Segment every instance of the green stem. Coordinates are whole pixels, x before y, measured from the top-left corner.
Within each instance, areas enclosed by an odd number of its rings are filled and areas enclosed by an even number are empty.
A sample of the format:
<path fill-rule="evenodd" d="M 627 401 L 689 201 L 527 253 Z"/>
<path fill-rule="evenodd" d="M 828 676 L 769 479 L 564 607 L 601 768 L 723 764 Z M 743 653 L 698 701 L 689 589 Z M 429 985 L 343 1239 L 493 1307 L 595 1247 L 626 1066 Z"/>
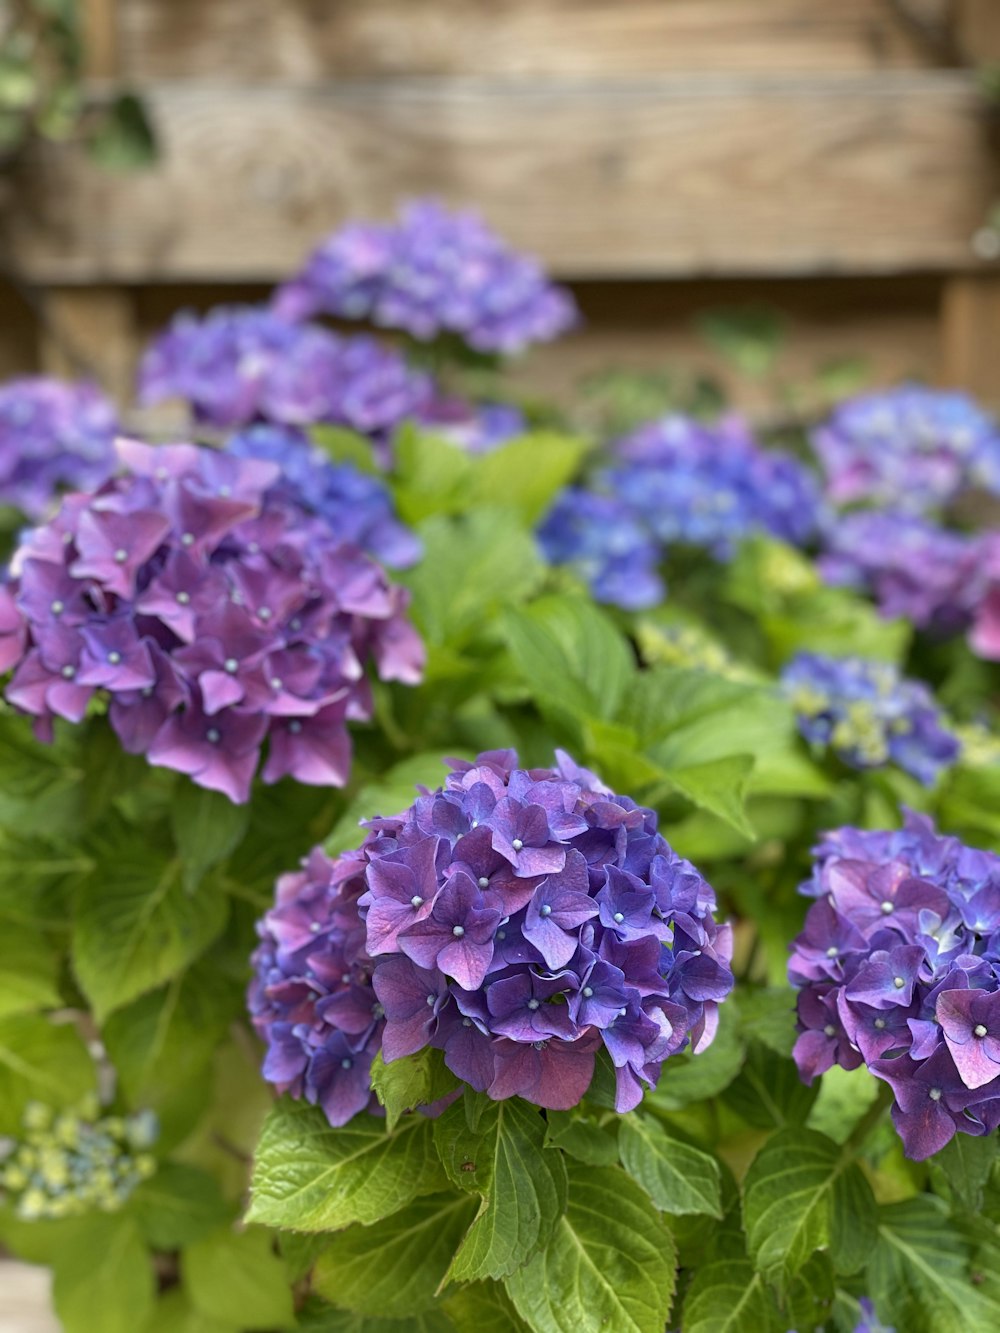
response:
<path fill-rule="evenodd" d="M 888 1084 L 880 1083 L 878 1095 L 871 1105 L 860 1118 L 844 1144 L 844 1153 L 854 1155 L 860 1150 L 873 1130 L 884 1117 L 895 1098 L 892 1089 Z"/>

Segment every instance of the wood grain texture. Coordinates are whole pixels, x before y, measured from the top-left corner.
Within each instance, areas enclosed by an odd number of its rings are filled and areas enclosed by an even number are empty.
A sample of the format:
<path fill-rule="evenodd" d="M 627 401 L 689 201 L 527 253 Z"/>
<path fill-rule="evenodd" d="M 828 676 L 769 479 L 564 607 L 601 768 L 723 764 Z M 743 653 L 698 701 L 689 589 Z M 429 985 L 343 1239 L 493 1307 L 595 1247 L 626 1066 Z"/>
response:
<path fill-rule="evenodd" d="M 85 376 L 96 379 L 113 396 L 124 402 L 131 397 L 137 334 L 133 317 L 134 301 L 131 291 L 110 287 L 56 287 L 44 292 L 45 325 L 40 329 L 39 354 L 41 368 L 44 373 L 66 378 Z"/>
<path fill-rule="evenodd" d="M 813 78 L 670 78 L 620 81 L 555 81 L 517 88 L 473 79 L 343 84 L 331 90 L 207 88 L 175 84 L 152 87 L 148 97 L 164 153 L 155 169 L 123 178 L 101 172 L 68 147 L 45 148 L 20 184 L 20 207 L 11 213 L 9 245 L 23 271 L 48 282 L 203 280 L 272 280 L 288 273 L 321 236 L 350 217 L 388 215 L 402 197 L 433 193 L 456 205 L 473 204 L 514 243 L 537 253 L 560 275 L 617 276 L 905 271 L 962 267 L 970 261 L 968 238 L 980 223 L 994 189 L 994 168 L 971 75 L 931 72 Z"/>
<path fill-rule="evenodd" d="M 136 79 L 292 80 L 306 81 L 388 74 L 453 74 L 518 77 L 554 75 L 620 75 L 691 71 L 859 70 L 922 63 L 927 53 L 882 0 L 703 0 L 119 0 L 124 70 Z"/>
<path fill-rule="evenodd" d="M 945 285 L 942 307 L 943 374 L 948 382 L 972 392 L 994 407 L 1000 407 L 1000 374 L 998 370 L 998 352 L 1000 348 L 1000 273 L 953 277 Z"/>

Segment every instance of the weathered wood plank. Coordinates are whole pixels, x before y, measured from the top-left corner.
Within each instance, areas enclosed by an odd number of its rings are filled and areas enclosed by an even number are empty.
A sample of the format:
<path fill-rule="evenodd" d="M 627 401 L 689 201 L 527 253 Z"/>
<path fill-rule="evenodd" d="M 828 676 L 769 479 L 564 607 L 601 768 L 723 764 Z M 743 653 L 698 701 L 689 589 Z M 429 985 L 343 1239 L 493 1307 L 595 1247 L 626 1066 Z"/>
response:
<path fill-rule="evenodd" d="M 90 375 L 122 403 L 130 401 L 137 339 L 133 316 L 134 302 L 130 291 L 113 287 L 85 288 L 56 288 L 44 292 L 44 323 L 40 330 L 39 348 L 41 368 L 45 373 L 68 378 Z"/>
<path fill-rule="evenodd" d="M 954 277 L 946 283 L 942 305 L 943 369 L 946 380 L 975 394 L 993 406 L 1000 406 L 1000 370 L 997 365 L 1000 346 L 1000 273 Z"/>
<path fill-rule="evenodd" d="M 894 16 L 885 0 L 704 0 L 445 0 L 155 0 L 119 0 L 124 68 L 128 77 L 153 80 L 178 78 L 319 80 L 333 76 L 449 74 L 514 76 L 650 74 L 702 69 L 707 71 L 852 70 L 926 63 L 927 51 Z"/>
<path fill-rule="evenodd" d="M 963 267 L 970 259 L 968 242 L 993 195 L 995 167 L 984 136 L 973 79 L 962 73 L 934 72 L 812 78 L 669 78 L 615 82 L 563 81 L 522 88 L 471 79 L 336 85 L 329 90 L 207 88 L 178 84 L 153 87 L 148 95 L 164 153 L 155 169 L 124 178 L 100 172 L 69 147 L 45 148 L 21 186 L 20 206 L 10 214 L 10 250 L 26 272 L 46 281 L 272 280 L 288 273 L 322 234 L 349 217 L 389 214 L 400 198 L 426 193 L 478 208 L 515 243 L 540 254 L 560 275 L 631 276 L 742 273 L 886 272 Z"/>

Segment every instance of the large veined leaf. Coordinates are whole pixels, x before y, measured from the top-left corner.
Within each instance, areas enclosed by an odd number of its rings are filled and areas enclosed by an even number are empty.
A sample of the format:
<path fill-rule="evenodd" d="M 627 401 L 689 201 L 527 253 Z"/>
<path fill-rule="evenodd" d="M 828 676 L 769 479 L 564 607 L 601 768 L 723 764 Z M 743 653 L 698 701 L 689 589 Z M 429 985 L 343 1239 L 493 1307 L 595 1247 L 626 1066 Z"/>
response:
<path fill-rule="evenodd" d="M 298 1333 L 457 1333 L 455 1325 L 442 1310 L 437 1308 L 402 1319 L 359 1314 L 333 1307 L 316 1296 L 311 1296 L 299 1313 L 295 1327 Z"/>
<path fill-rule="evenodd" d="M 475 1202 L 465 1194 L 448 1193 L 419 1197 L 375 1227 L 352 1226 L 334 1236 L 318 1259 L 314 1273 L 314 1287 L 334 1304 L 357 1313 L 403 1318 L 431 1309 L 454 1253 L 475 1212 Z"/>
<path fill-rule="evenodd" d="M 537 1108 L 517 1098 L 488 1104 L 473 1131 L 469 1126 L 463 1101 L 456 1102 L 434 1124 L 435 1141 L 449 1178 L 461 1189 L 482 1195 L 481 1207 L 452 1262 L 447 1276 L 456 1282 L 508 1276 L 549 1239 L 566 1203 L 566 1172 L 561 1152 L 544 1147 L 546 1124 Z"/>
<path fill-rule="evenodd" d="M 775 1301 L 764 1278 L 746 1260 L 718 1260 L 700 1268 L 696 1273 L 685 1298 L 682 1323 L 685 1333 L 782 1333 L 788 1325 L 781 1318 Z"/>
<path fill-rule="evenodd" d="M 744 1065 L 739 1076 L 725 1091 L 725 1100 L 748 1124 L 760 1128 L 783 1128 L 804 1123 L 819 1093 L 818 1085 L 808 1086 L 803 1083 L 792 1060 L 778 1055 L 773 1049 L 760 1043 L 751 1042 Z"/>
<path fill-rule="evenodd" d="M 744 1217 L 749 1253 L 757 1269 L 772 1279 L 786 1285 L 818 1249 L 828 1249 L 836 1271 L 850 1273 L 864 1265 L 875 1239 L 876 1211 L 874 1199 L 864 1174 L 849 1152 L 821 1134 L 806 1129 L 789 1129 L 772 1136 L 754 1159 L 744 1183 Z"/>
<path fill-rule="evenodd" d="M 669 1214 L 707 1214 L 720 1218 L 722 1213 L 720 1168 L 717 1161 L 708 1154 L 673 1137 L 654 1117 L 637 1112 L 623 1118 L 619 1133 L 619 1148 L 623 1166 L 648 1194 L 657 1208 Z"/>
<path fill-rule="evenodd" d="M 124 1216 L 95 1213 L 88 1218 L 88 1225 L 75 1231 L 72 1243 L 59 1252 L 54 1267 L 53 1297 L 56 1310 L 66 1333 L 93 1333 L 98 1326 L 102 1333 L 132 1333 L 142 1327 L 154 1301 L 154 1275 L 149 1253 L 133 1220 Z"/>
<path fill-rule="evenodd" d="M 151 847 L 142 830 L 116 822 L 87 845 L 95 864 L 79 888 L 72 947 L 73 967 L 100 1023 L 113 1011 L 169 980 L 200 955 L 225 926 L 228 902 L 217 886 L 204 882 L 193 892 L 186 887 L 181 860 Z"/>
<path fill-rule="evenodd" d="M 675 1282 L 676 1251 L 672 1234 L 643 1191 L 621 1170 L 613 1167 L 599 1168 L 569 1163 L 569 1204 L 548 1245 L 505 1282 L 518 1313 L 536 1333 L 653 1333 L 662 1333 L 670 1312 Z"/>
<path fill-rule="evenodd" d="M 234 1324 L 242 1330 L 270 1330 L 289 1327 L 294 1323 L 292 1296 L 283 1262 L 273 1251 L 271 1236 L 256 1227 L 238 1233 L 228 1228 L 220 1228 L 185 1248 L 182 1255 L 181 1267 L 183 1286 L 194 1307 L 203 1315 L 225 1324 Z"/>
<path fill-rule="evenodd" d="M 14 1014 L 0 1019 L 0 1134 L 16 1135 L 20 1129 L 24 1109 L 30 1101 L 40 1101 L 58 1107 L 73 1107 L 81 1098 L 95 1090 L 96 1076 L 91 1058 L 83 1041 L 72 1024 L 55 1024 L 38 1014 Z"/>
<path fill-rule="evenodd" d="M 393 1131 L 404 1113 L 439 1100 L 455 1089 L 458 1081 L 445 1066 L 442 1053 L 434 1048 L 427 1047 L 417 1053 L 385 1063 L 381 1051 L 377 1053 L 371 1068 L 371 1085 L 381 1105 L 385 1108 L 387 1129 Z"/>
<path fill-rule="evenodd" d="M 273 1226 L 303 1231 L 333 1231 L 358 1221 L 366 1225 L 392 1214 L 416 1197 L 444 1187 L 445 1177 L 433 1145 L 431 1122 L 420 1116 L 405 1119 L 389 1134 L 382 1122 L 370 1117 L 358 1117 L 339 1129 L 332 1129 L 320 1109 L 286 1098 L 275 1105 L 264 1126 L 254 1163 L 249 1220 Z"/>
<path fill-rule="evenodd" d="M 935 1180 L 947 1195 L 953 1198 L 959 1206 L 971 1212 L 978 1211 L 982 1203 L 983 1190 L 998 1155 L 997 1136 L 993 1134 L 980 1136 L 957 1133 L 953 1139 L 931 1159 L 931 1167 Z"/>
<path fill-rule="evenodd" d="M 0 930 L 0 1016 L 56 1006 L 60 998 L 57 986 L 57 962 L 55 954 L 41 934 L 36 930 L 23 925 L 7 923 Z"/>
<path fill-rule="evenodd" d="M 971 1249 L 964 1236 L 949 1222 L 947 1206 L 940 1199 L 926 1194 L 881 1209 L 877 1241 L 866 1274 L 867 1288 L 878 1309 L 908 1333 L 994 1333 L 1000 1325 L 1000 1303 L 995 1282 L 983 1290 L 971 1280 Z"/>
<path fill-rule="evenodd" d="M 755 830 L 746 813 L 745 806 L 748 784 L 754 769 L 754 757 L 747 754 L 735 754 L 701 763 L 665 768 L 666 778 L 670 785 L 693 804 L 717 816 L 742 835 L 752 839 L 756 837 Z"/>
<path fill-rule="evenodd" d="M 448 1296 L 443 1305 L 458 1333 L 468 1329 L 472 1333 L 530 1333 L 527 1327 L 516 1313 L 503 1287 L 494 1282 L 476 1282 L 458 1289 Z"/>
<path fill-rule="evenodd" d="M 190 890 L 195 889 L 207 870 L 226 858 L 236 847 L 249 825 L 251 809 L 246 805 L 236 805 L 221 793 L 201 788 L 192 782 L 184 781 L 178 785 L 171 799 L 170 818 L 174 841 L 183 864 L 185 885 Z"/>
<path fill-rule="evenodd" d="M 136 1220 L 145 1239 L 155 1249 L 169 1251 L 193 1243 L 228 1220 L 231 1211 L 222 1196 L 216 1181 L 203 1170 L 180 1163 L 168 1162 L 161 1165 L 152 1177 L 140 1183 L 129 1198 L 128 1211 Z"/>

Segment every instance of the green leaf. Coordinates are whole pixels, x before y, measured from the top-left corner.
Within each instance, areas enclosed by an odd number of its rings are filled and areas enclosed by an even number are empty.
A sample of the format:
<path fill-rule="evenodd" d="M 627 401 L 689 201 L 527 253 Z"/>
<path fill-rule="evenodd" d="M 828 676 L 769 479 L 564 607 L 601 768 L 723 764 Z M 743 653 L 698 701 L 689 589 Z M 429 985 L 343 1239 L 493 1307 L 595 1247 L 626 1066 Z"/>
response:
<path fill-rule="evenodd" d="M 454 1253 L 475 1212 L 475 1203 L 464 1195 L 438 1194 L 418 1198 L 374 1227 L 353 1226 L 333 1237 L 318 1260 L 314 1275 L 314 1287 L 322 1295 L 346 1309 L 359 1313 L 401 1317 L 430 1310 Z"/>
<path fill-rule="evenodd" d="M 230 1322 L 223 1322 L 201 1313 L 193 1307 L 185 1292 L 175 1286 L 160 1296 L 150 1319 L 142 1328 L 141 1333 L 242 1333 L 238 1325 Z"/>
<path fill-rule="evenodd" d="M 725 1102 L 750 1125 L 760 1128 L 782 1127 L 804 1123 L 819 1093 L 819 1085 L 808 1086 L 803 1083 L 793 1060 L 778 1056 L 774 1051 L 758 1043 L 751 1043 L 740 1075 L 725 1091 Z"/>
<path fill-rule="evenodd" d="M 612 719 L 636 669 L 630 647 L 609 617 L 589 601 L 547 595 L 524 610 L 508 611 L 503 620 L 503 634 L 525 682 L 538 700 L 549 701 L 582 717 Z"/>
<path fill-rule="evenodd" d="M 615 1137 L 600 1126 L 596 1119 L 585 1114 L 578 1108 L 570 1112 L 548 1111 L 546 1118 L 546 1145 L 559 1148 L 578 1160 L 596 1166 L 607 1166 L 615 1164 L 618 1159 L 618 1149 Z M 611 1123 L 617 1125 L 618 1117 L 614 1116 Z"/>
<path fill-rule="evenodd" d="M 186 889 L 180 861 L 152 848 L 142 830 L 114 823 L 88 846 L 96 865 L 80 887 L 72 950 L 74 969 L 99 1023 L 115 1010 L 173 977 L 205 950 L 225 925 L 228 905 L 217 885 L 203 884 L 193 893 Z"/>
<path fill-rule="evenodd" d="M 517 1315 L 503 1287 L 493 1282 L 471 1283 L 448 1296 L 444 1303 L 444 1309 L 453 1321 L 453 1327 L 462 1333 L 530 1333 L 528 1327 Z"/>
<path fill-rule="evenodd" d="M 770 370 L 784 342 L 785 329 L 783 320 L 775 311 L 763 308 L 708 311 L 698 319 L 699 330 L 716 352 L 743 374 L 752 378 L 761 378 Z"/>
<path fill-rule="evenodd" d="M 619 1134 L 619 1148 L 623 1167 L 648 1194 L 657 1208 L 669 1214 L 707 1214 L 722 1218 L 721 1177 L 718 1162 L 710 1155 L 674 1137 L 654 1118 L 637 1111 L 623 1118 Z"/>
<path fill-rule="evenodd" d="M 54 952 L 38 931 L 25 926 L 8 923 L 0 931 L 0 1017 L 14 1013 L 25 1012 L 58 1005 L 60 998 L 57 982 L 57 962 Z"/>
<path fill-rule="evenodd" d="M 49 836 L 54 829 L 71 827 L 79 819 L 82 799 L 80 784 L 83 771 L 80 756 L 77 732 L 57 726 L 53 745 L 44 745 L 33 737 L 30 720 L 0 703 L 0 770 L 4 778 L 0 793 L 0 826 L 23 838 L 38 834 Z"/>
<path fill-rule="evenodd" d="M 782 1057 L 790 1058 L 796 1038 L 796 994 L 789 986 L 771 987 L 744 988 L 738 996 L 738 1008 L 742 1028 L 748 1036 L 755 1039 Z"/>
<path fill-rule="evenodd" d="M 36 836 L 21 836 L 11 830 L 0 830 L 0 918 L 33 926 L 65 924 L 69 912 L 68 904 L 78 883 L 92 868 L 92 863 L 80 847 L 63 840 L 52 841 Z"/>
<path fill-rule="evenodd" d="M 492 507 L 449 518 L 439 517 L 423 523 L 418 530 L 424 544 L 424 555 L 420 563 L 402 577 L 413 592 L 412 614 L 430 644 L 456 647 L 481 634 L 482 628 L 502 607 L 515 605 L 526 599 L 539 584 L 545 571 L 534 538 L 516 523 L 507 510 Z"/>
<path fill-rule="evenodd" d="M 675 1280 L 676 1249 L 671 1233 L 642 1190 L 622 1171 L 614 1167 L 598 1168 L 569 1163 L 569 1203 L 548 1246 L 506 1281 L 507 1290 L 520 1316 L 538 1333 L 662 1333 L 670 1312 Z"/>
<path fill-rule="evenodd" d="M 403 1318 L 384 1318 L 376 1315 L 368 1316 L 338 1309 L 311 1295 L 299 1315 L 296 1327 L 297 1333 L 456 1333 L 455 1326 L 442 1310 L 435 1309 Z"/>
<path fill-rule="evenodd" d="M 153 126 L 146 113 L 143 103 L 134 93 L 124 92 L 119 94 L 105 112 L 100 122 L 88 138 L 86 146 L 91 157 L 105 170 L 126 172 L 148 167 L 156 160 L 158 150 Z"/>
<path fill-rule="evenodd" d="M 58 1108 L 71 1108 L 96 1089 L 96 1078 L 93 1064 L 85 1044 L 72 1024 L 56 1024 L 37 1014 L 15 1014 L 0 1019 L 0 1134 L 18 1135 L 25 1106 L 32 1101 L 39 1101 Z"/>
<path fill-rule="evenodd" d="M 586 449 L 584 441 L 550 432 L 538 432 L 522 436 L 476 459 L 471 479 L 471 492 L 467 500 L 469 507 L 493 505 L 499 496 L 520 514 L 525 524 L 533 526 L 540 520 L 556 496 L 572 478 L 578 468 Z"/>
<path fill-rule="evenodd" d="M 55 1263 L 53 1290 L 54 1305 L 66 1333 L 94 1333 L 96 1319 L 102 1333 L 133 1333 L 142 1326 L 153 1307 L 155 1285 L 150 1256 L 134 1222 L 127 1217 L 94 1213 L 89 1216 L 87 1226 L 75 1233 L 73 1243 L 60 1252 Z"/>
<path fill-rule="evenodd" d="M 203 1314 L 228 1324 L 235 1324 L 243 1330 L 266 1330 L 289 1327 L 294 1321 L 292 1295 L 283 1263 L 273 1251 L 271 1238 L 266 1231 L 254 1228 L 238 1233 L 226 1228 L 211 1233 L 185 1249 L 182 1254 L 181 1267 L 183 1286 L 193 1305 Z"/>
<path fill-rule="evenodd" d="M 371 1084 L 381 1105 L 386 1109 L 387 1130 L 393 1131 L 402 1115 L 420 1106 L 427 1105 L 445 1096 L 457 1086 L 457 1080 L 444 1065 L 443 1053 L 429 1047 L 410 1055 L 385 1064 L 381 1051 L 377 1053 L 371 1067 Z"/>
<path fill-rule="evenodd" d="M 378 815 L 392 816 L 410 806 L 415 798 L 417 785 L 427 785 L 433 789 L 442 783 L 447 766 L 446 761 L 441 752 L 428 752 L 412 756 L 391 768 L 381 777 L 378 783 L 365 786 L 350 803 L 324 844 L 327 851 L 332 857 L 361 844 L 366 832 L 358 827 L 360 822 Z M 461 746 L 448 752 L 450 756 L 462 757 Z"/>
<path fill-rule="evenodd" d="M 415 524 L 433 516 L 460 514 L 467 511 L 469 493 L 476 461 L 460 447 L 406 422 L 396 434 L 393 446 L 394 460 L 393 487 L 397 510 L 405 522 Z"/>
<path fill-rule="evenodd" d="M 850 1154 L 825 1136 L 806 1129 L 790 1129 L 775 1134 L 757 1154 L 744 1182 L 744 1217 L 749 1253 L 757 1269 L 784 1286 L 800 1271 L 815 1251 L 828 1247 L 835 1269 L 843 1274 L 858 1270 L 872 1250 L 877 1220 L 874 1197 L 863 1173 Z"/>
<path fill-rule="evenodd" d="M 332 1231 L 358 1221 L 366 1226 L 397 1211 L 417 1196 L 442 1188 L 446 1180 L 433 1145 L 431 1122 L 422 1117 L 406 1118 L 391 1135 L 376 1119 L 360 1116 L 341 1128 L 332 1129 L 321 1110 L 300 1101 L 285 1098 L 276 1104 L 265 1123 L 254 1165 L 249 1219 L 267 1225 L 303 1231 Z"/>
<path fill-rule="evenodd" d="M 249 824 L 250 810 L 249 805 L 236 805 L 220 793 L 208 790 L 186 780 L 177 785 L 171 800 L 170 815 L 172 834 L 183 864 L 185 888 L 190 892 L 198 886 L 206 871 L 229 856 L 244 835 Z"/>
<path fill-rule="evenodd" d="M 685 1333 L 781 1333 L 788 1325 L 781 1317 L 774 1299 L 760 1274 L 745 1260 L 725 1259 L 705 1265 L 696 1272 L 684 1302 L 682 1325 Z"/>
<path fill-rule="evenodd" d="M 723 1005 L 720 1010 L 718 1029 L 714 1040 L 707 1050 L 697 1055 L 682 1053 L 673 1056 L 666 1062 L 655 1090 L 646 1095 L 665 1110 L 678 1110 L 693 1103 L 715 1096 L 730 1086 L 744 1065 L 745 1051 L 735 1005 Z"/>
<path fill-rule="evenodd" d="M 997 1138 L 995 1134 L 979 1136 L 957 1133 L 948 1144 L 932 1157 L 930 1165 L 936 1182 L 961 1208 L 976 1213 L 982 1206 L 983 1191 L 997 1157 Z"/>
<path fill-rule="evenodd" d="M 867 1289 L 878 1310 L 890 1314 L 896 1327 L 910 1333 L 994 1333 L 1000 1324 L 1000 1305 L 991 1286 L 989 1292 L 982 1291 L 970 1281 L 970 1251 L 966 1242 L 949 1222 L 947 1206 L 940 1199 L 927 1194 L 882 1208 L 878 1236 L 866 1274 Z"/>
<path fill-rule="evenodd" d="M 488 1104 L 474 1130 L 470 1129 L 462 1100 L 452 1105 L 434 1124 L 434 1139 L 449 1179 L 460 1189 L 482 1195 L 481 1206 L 448 1271 L 448 1278 L 460 1282 L 507 1276 L 547 1242 L 566 1204 L 566 1173 L 561 1153 L 544 1149 L 545 1122 L 537 1108 L 517 1098 Z"/>
<path fill-rule="evenodd" d="M 347 464 L 365 473 L 382 479 L 384 475 L 378 465 L 371 439 L 341 426 L 321 425 L 310 426 L 309 434 L 311 438 L 334 464 Z"/>
<path fill-rule="evenodd" d="M 695 805 L 718 816 L 738 832 L 751 839 L 755 837 L 755 831 L 746 814 L 745 805 L 748 783 L 754 767 L 754 758 L 750 755 L 731 755 L 724 758 L 680 768 L 672 768 L 667 771 L 667 779 L 672 786 Z"/>
<path fill-rule="evenodd" d="M 145 1239 L 154 1249 L 169 1251 L 196 1241 L 229 1220 L 230 1210 L 212 1177 L 197 1168 L 179 1163 L 166 1163 L 135 1189 L 128 1202 L 128 1211 L 136 1220 Z"/>

